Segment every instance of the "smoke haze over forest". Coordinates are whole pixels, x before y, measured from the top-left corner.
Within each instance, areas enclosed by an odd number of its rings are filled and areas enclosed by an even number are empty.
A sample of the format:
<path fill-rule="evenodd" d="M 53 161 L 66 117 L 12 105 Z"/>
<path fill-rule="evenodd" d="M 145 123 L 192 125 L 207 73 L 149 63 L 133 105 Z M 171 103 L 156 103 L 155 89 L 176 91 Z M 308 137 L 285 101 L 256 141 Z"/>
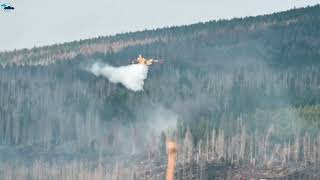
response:
<path fill-rule="evenodd" d="M 199 179 L 222 178 L 231 179 L 240 174 L 249 177 L 265 177 L 292 177 L 296 173 L 301 174 L 300 179 L 317 175 L 320 159 L 320 90 L 320 5 L 261 16 L 215 21 L 184 26 L 121 34 L 114 36 L 97 38 L 50 46 L 6 52 L 0 52 L 0 179 L 19 179 L 43 177 L 47 174 L 54 179 L 79 179 L 78 175 L 82 173 L 82 177 L 100 179 L 163 179 L 166 155 L 165 143 L 168 137 L 175 140 L 179 145 L 176 178 L 181 180 L 191 176 Z M 139 53 L 148 58 L 164 59 L 165 64 L 156 64 L 149 67 L 142 65 L 128 65 Z"/>

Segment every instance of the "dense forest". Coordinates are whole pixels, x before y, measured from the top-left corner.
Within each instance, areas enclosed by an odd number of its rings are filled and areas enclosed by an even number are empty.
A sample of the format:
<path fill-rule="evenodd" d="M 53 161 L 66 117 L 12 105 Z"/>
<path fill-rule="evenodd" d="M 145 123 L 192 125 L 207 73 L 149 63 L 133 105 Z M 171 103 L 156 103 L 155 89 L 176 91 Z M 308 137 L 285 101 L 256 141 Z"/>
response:
<path fill-rule="evenodd" d="M 0 135 L 0 177 L 11 179 L 19 171 L 17 178 L 32 177 L 44 177 L 35 170 L 43 167 L 43 172 L 52 173 L 59 171 L 59 167 L 71 168 L 63 174 L 55 174 L 57 179 L 78 179 L 75 174 L 78 170 L 91 177 L 115 179 L 138 179 L 138 165 L 141 159 L 147 160 L 151 163 L 142 167 L 149 170 L 148 179 L 161 179 L 162 176 L 153 177 L 150 168 L 159 166 L 166 155 L 165 142 L 167 137 L 174 138 L 179 143 L 178 164 L 179 170 L 175 177 L 185 179 L 192 175 L 192 167 L 198 167 L 198 175 L 195 179 L 209 179 L 215 176 L 209 170 L 213 162 L 243 167 L 280 167 L 295 168 L 310 165 L 314 168 L 320 166 L 320 5 L 267 15 L 206 22 L 190 25 L 122 34 L 42 47 L 0 53 Z M 85 67 L 97 61 L 116 66 L 126 65 L 139 54 L 152 58 L 164 59 L 166 63 L 150 67 L 148 77 L 145 81 L 144 91 L 138 92 L 131 91 L 119 84 L 115 84 L 102 77 L 97 77 L 87 72 Z M 224 177 L 231 177 L 230 173 L 224 173 Z M 154 168 L 162 174 L 163 170 Z M 93 165 L 95 170 L 90 171 Z"/>

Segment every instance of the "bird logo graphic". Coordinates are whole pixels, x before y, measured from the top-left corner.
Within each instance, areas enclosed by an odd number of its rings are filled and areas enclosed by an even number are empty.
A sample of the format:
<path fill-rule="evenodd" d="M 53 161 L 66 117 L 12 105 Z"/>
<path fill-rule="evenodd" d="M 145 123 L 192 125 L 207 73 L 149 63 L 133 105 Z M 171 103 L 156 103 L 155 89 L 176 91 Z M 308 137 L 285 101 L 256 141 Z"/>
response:
<path fill-rule="evenodd" d="M 9 3 L 0 3 L 0 10 L 9 11 L 11 11 L 15 9 L 13 5 Z"/>

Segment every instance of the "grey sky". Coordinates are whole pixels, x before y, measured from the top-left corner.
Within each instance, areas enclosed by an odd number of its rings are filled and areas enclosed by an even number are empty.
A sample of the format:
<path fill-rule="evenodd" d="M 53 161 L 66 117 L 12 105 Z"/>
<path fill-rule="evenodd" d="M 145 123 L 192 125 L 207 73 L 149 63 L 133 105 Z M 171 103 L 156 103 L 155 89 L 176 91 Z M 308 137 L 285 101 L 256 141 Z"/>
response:
<path fill-rule="evenodd" d="M 303 7 L 320 3 L 320 0 L 86 0 L 15 0 L 0 0 L 0 2 L 11 2 L 16 8 L 13 12 L 7 13 L 0 10 L 0 51 L 32 47 L 95 37 L 101 35 L 111 35 L 117 33 L 162 27 L 176 25 L 188 24 L 215 19 L 250 16 L 270 13 L 290 9 L 294 7 Z"/>

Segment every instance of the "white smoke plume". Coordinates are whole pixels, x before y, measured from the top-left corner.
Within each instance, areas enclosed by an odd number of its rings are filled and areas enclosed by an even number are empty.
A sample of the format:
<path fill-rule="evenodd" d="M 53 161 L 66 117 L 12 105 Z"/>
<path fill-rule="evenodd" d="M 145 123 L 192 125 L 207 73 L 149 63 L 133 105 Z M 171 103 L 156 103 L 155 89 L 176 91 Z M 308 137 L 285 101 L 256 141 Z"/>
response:
<path fill-rule="evenodd" d="M 109 64 L 94 63 L 89 69 L 89 71 L 93 73 L 96 76 L 103 76 L 109 79 L 110 82 L 116 83 L 120 83 L 126 87 L 126 88 L 136 92 L 137 91 L 143 91 L 144 81 L 147 77 L 148 70 L 148 66 L 140 64 L 134 64 L 125 66 L 115 67 L 108 65 Z"/>

